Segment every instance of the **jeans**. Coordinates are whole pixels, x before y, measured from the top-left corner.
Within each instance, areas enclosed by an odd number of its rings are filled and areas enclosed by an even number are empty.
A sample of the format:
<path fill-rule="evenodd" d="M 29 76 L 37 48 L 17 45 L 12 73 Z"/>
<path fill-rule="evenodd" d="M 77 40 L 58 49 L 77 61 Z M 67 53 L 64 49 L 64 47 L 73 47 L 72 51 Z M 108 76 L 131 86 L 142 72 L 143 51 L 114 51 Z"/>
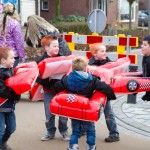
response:
<path fill-rule="evenodd" d="M 116 120 L 115 122 L 115 117 L 112 110 L 111 106 L 110 101 L 107 101 L 106 104 L 104 111 L 105 118 L 107 127 L 109 131 L 109 136 L 111 137 L 114 136 L 112 137 L 116 136 L 114 137 L 119 137 L 119 133 L 117 127 Z"/>
<path fill-rule="evenodd" d="M 0 145 L 3 145 L 1 144 L 7 142 L 11 135 L 16 129 L 16 119 L 14 111 L 6 113 L 4 112 L 0 112 Z"/>
<path fill-rule="evenodd" d="M 93 122 L 84 121 L 73 119 L 71 120 L 72 126 L 72 134 L 70 140 L 70 145 L 77 144 L 78 144 L 78 138 L 80 138 L 81 132 L 81 125 L 83 126 L 86 132 L 87 139 L 86 143 L 91 146 L 95 145 L 96 139 L 95 127 L 95 123 Z"/>
<path fill-rule="evenodd" d="M 47 135 L 55 135 L 56 130 L 55 123 L 55 115 L 53 115 L 50 111 L 50 106 L 49 108 L 50 102 L 55 95 L 52 93 L 44 92 L 44 107 L 45 109 L 46 123 L 45 122 L 47 130 Z M 58 125 L 59 132 L 63 135 L 66 133 L 68 128 L 67 125 L 68 118 L 66 117 L 61 117 L 60 115 Z"/>

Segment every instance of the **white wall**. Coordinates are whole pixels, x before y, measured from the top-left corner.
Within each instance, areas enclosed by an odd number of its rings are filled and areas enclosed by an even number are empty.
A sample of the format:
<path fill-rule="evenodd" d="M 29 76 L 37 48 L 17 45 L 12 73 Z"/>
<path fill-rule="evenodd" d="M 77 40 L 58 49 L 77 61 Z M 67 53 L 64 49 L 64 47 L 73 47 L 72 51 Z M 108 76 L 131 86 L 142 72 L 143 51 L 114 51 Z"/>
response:
<path fill-rule="evenodd" d="M 21 25 L 24 25 L 24 22 L 28 22 L 27 21 L 28 16 L 33 15 L 37 14 L 36 13 L 35 4 L 36 6 L 35 1 L 36 0 L 20 0 L 20 13 L 21 21 Z"/>

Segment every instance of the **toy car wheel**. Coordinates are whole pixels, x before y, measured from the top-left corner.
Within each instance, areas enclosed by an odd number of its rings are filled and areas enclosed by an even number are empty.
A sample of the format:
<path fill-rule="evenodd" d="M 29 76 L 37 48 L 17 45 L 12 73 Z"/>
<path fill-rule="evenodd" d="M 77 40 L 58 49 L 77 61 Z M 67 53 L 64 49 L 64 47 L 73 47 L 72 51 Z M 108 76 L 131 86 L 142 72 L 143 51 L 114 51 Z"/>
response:
<path fill-rule="evenodd" d="M 133 92 L 137 90 L 139 85 L 137 81 L 135 80 L 132 80 L 128 81 L 127 85 L 127 89 L 131 92 Z"/>

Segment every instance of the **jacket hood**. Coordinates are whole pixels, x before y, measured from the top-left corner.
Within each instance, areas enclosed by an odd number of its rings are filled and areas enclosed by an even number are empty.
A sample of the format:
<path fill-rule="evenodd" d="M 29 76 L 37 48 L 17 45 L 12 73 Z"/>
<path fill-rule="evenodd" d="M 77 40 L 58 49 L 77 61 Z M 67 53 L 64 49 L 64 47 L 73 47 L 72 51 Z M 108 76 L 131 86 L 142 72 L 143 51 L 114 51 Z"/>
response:
<path fill-rule="evenodd" d="M 86 72 L 80 71 L 75 71 L 75 70 L 71 72 L 67 79 L 68 87 L 69 90 L 73 92 L 78 92 L 84 90 L 92 79 L 92 75 Z"/>

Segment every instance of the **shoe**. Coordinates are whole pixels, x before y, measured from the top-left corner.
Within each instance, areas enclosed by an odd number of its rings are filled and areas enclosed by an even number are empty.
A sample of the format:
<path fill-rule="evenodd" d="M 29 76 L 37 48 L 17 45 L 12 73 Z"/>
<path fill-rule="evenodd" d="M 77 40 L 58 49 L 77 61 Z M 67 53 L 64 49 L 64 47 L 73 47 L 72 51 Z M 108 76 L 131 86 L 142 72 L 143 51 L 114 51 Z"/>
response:
<path fill-rule="evenodd" d="M 47 141 L 55 138 L 55 135 L 46 135 L 42 137 L 41 140 L 42 141 Z"/>
<path fill-rule="evenodd" d="M 118 137 L 112 136 L 108 136 L 110 137 L 105 138 L 105 142 L 113 142 L 120 141 L 120 138 Z"/>
<path fill-rule="evenodd" d="M 70 137 L 69 137 L 68 133 L 64 133 L 66 134 L 62 134 L 64 142 L 65 141 L 70 141 Z"/>
<path fill-rule="evenodd" d="M 96 150 L 96 145 L 89 146 L 91 145 L 87 144 L 86 145 L 86 150 Z"/>
<path fill-rule="evenodd" d="M 10 147 L 5 143 L 3 143 L 1 147 L 0 145 L 0 150 L 14 150 Z"/>
<path fill-rule="evenodd" d="M 69 146 L 67 150 L 79 150 L 79 148 L 78 144 L 74 144 L 70 145 L 69 143 Z"/>
<path fill-rule="evenodd" d="M 142 100 L 145 101 L 150 101 L 150 96 L 146 94 L 143 96 L 142 95 Z"/>

